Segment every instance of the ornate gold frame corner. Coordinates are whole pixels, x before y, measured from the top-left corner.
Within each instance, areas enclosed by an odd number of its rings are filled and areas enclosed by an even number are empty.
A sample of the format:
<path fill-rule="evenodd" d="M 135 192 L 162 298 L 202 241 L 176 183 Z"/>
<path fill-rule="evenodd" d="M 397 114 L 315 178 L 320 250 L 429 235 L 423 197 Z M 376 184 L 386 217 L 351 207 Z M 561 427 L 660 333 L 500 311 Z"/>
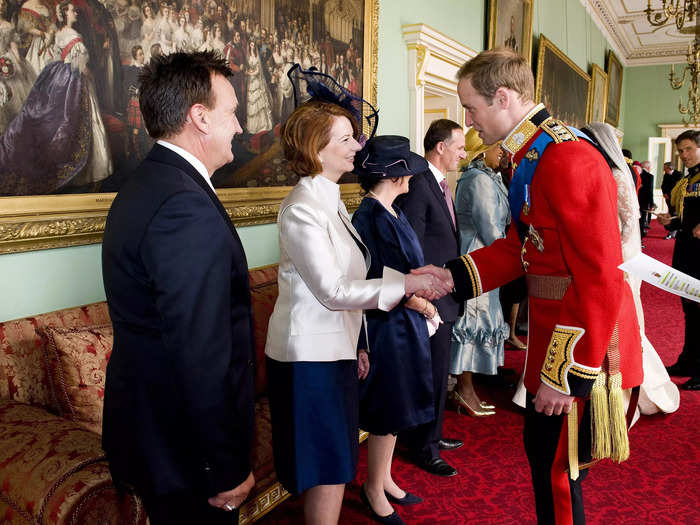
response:
<path fill-rule="evenodd" d="M 523 45 L 522 55 L 526 58 L 529 64 L 532 64 L 532 35 L 533 13 L 534 0 L 522 0 L 524 6 L 526 7 L 524 20 Z M 496 29 L 496 18 L 498 10 L 498 0 L 489 0 L 488 36 L 488 48 L 491 49 L 495 47 Z"/>
<path fill-rule="evenodd" d="M 608 52 L 607 63 L 607 70 L 606 72 L 608 76 L 607 84 L 606 107 L 606 117 L 605 121 L 615 127 L 617 127 L 619 123 L 622 95 L 622 88 L 624 69 L 620 61 L 611 48 Z M 610 87 L 610 75 L 611 65 L 614 63 L 620 72 L 617 91 L 619 95 L 617 102 L 617 110 L 615 119 L 608 119 L 607 112 L 607 103 L 611 92 Z"/>
<path fill-rule="evenodd" d="M 544 69 L 544 52 L 548 48 L 568 65 L 573 70 L 584 79 L 588 81 L 588 91 L 586 97 L 586 118 L 588 117 L 589 111 L 591 81 L 591 77 L 565 54 L 550 40 L 542 34 L 539 35 L 539 44 L 537 60 L 536 81 L 535 86 L 535 101 L 541 101 Z"/>
<path fill-rule="evenodd" d="M 101 243 L 107 214 L 116 193 L 91 194 L 26 196 L 14 197 L 0 197 L 0 254 Z M 280 203 L 291 190 L 290 185 L 285 187 L 237 188 L 216 190 L 219 197 L 236 226 L 246 226 L 276 222 Z M 379 0 L 364 0 L 364 34 L 363 95 L 376 107 L 377 95 Z M 359 184 L 341 184 L 341 195 L 349 211 L 356 209 L 361 199 Z"/>
<path fill-rule="evenodd" d="M 589 95 L 587 105 L 587 114 L 586 119 L 588 123 L 592 122 L 593 116 L 594 105 L 596 101 L 594 100 L 596 80 L 602 78 L 604 82 L 604 87 L 602 107 L 603 119 L 604 122 L 607 108 L 608 86 L 608 78 L 607 74 L 601 67 L 594 63 L 592 64 L 591 79 L 589 90 Z"/>

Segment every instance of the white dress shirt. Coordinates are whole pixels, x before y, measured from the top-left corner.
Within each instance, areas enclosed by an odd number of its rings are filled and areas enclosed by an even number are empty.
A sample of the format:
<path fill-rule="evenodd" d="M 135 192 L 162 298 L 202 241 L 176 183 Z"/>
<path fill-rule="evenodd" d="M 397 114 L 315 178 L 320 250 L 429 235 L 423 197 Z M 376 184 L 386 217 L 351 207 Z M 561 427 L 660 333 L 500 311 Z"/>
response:
<path fill-rule="evenodd" d="M 204 179 L 213 191 L 215 192 L 214 188 L 207 170 L 203 163 L 199 159 L 189 152 L 182 148 L 176 145 L 161 139 L 155 141 L 164 147 L 165 147 L 176 153 L 193 166 Z"/>
<path fill-rule="evenodd" d="M 430 170 L 433 174 L 438 184 L 439 185 L 440 185 L 442 181 L 446 178 L 444 174 L 435 166 L 429 161 L 427 161 Z"/>

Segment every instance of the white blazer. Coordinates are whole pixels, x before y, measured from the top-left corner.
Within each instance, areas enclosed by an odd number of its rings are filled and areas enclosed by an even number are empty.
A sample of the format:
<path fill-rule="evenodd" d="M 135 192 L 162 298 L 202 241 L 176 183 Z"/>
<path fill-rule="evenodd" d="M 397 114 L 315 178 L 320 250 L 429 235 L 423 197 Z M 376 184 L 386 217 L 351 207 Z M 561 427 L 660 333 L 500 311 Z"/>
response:
<path fill-rule="evenodd" d="M 306 361 L 330 361 L 356 359 L 358 339 L 362 323 L 363 309 L 391 310 L 401 301 L 405 290 L 405 275 L 385 266 L 382 279 L 365 280 L 370 264 L 369 251 L 365 248 L 365 257 L 357 244 L 364 245 L 352 224 L 340 196 L 339 186 L 322 176 L 302 177 L 281 205 L 278 217 L 280 256 L 278 279 L 279 294 L 269 322 L 265 352 L 272 359 L 285 362 Z"/>

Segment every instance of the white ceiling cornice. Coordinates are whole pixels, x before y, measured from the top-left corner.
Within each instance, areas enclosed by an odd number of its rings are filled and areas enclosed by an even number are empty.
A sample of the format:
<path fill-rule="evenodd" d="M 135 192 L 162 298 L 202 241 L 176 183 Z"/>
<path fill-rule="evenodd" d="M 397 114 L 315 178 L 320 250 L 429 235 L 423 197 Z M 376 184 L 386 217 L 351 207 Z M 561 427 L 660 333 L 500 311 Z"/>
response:
<path fill-rule="evenodd" d="M 644 10 L 647 5 L 647 0 L 580 0 L 594 22 L 604 35 L 624 66 L 640 66 L 660 64 L 681 63 L 686 61 L 687 46 L 693 39 L 693 35 L 682 34 L 676 29 L 674 20 L 670 19 L 664 26 L 656 27 L 648 23 Z M 660 7 L 660 0 L 652 0 L 652 9 Z"/>
<path fill-rule="evenodd" d="M 615 23 L 615 19 L 604 0 L 580 0 L 596 25 L 606 38 L 608 42 L 620 60 L 623 66 L 627 67 L 627 53 L 623 43 L 623 38 L 619 31 L 617 24 Z"/>

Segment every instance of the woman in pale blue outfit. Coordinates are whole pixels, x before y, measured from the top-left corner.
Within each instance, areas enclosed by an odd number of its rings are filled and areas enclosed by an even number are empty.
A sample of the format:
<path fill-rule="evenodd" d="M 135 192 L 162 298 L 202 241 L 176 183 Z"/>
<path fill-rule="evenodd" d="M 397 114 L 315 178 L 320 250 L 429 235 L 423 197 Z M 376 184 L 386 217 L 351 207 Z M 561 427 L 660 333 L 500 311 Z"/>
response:
<path fill-rule="evenodd" d="M 450 373 L 458 375 L 458 381 L 454 391 L 454 400 L 458 410 L 465 409 L 471 416 L 486 416 L 495 414 L 494 407 L 481 401 L 475 391 L 472 382 L 472 373 L 496 375 L 498 366 L 503 366 L 504 352 L 504 340 L 509 336 L 509 329 L 504 320 L 499 298 L 499 289 L 494 290 L 465 302 L 463 316 L 457 319 L 453 329 Z M 489 146 L 484 145 L 475 130 L 471 129 L 466 136 L 467 161 L 471 160 L 459 179 L 457 185 L 455 207 L 460 236 L 460 253 L 468 253 L 491 244 L 497 239 L 504 237 L 510 218 L 508 195 L 500 174 L 495 171 L 498 167 L 502 151 L 499 143 Z"/>

